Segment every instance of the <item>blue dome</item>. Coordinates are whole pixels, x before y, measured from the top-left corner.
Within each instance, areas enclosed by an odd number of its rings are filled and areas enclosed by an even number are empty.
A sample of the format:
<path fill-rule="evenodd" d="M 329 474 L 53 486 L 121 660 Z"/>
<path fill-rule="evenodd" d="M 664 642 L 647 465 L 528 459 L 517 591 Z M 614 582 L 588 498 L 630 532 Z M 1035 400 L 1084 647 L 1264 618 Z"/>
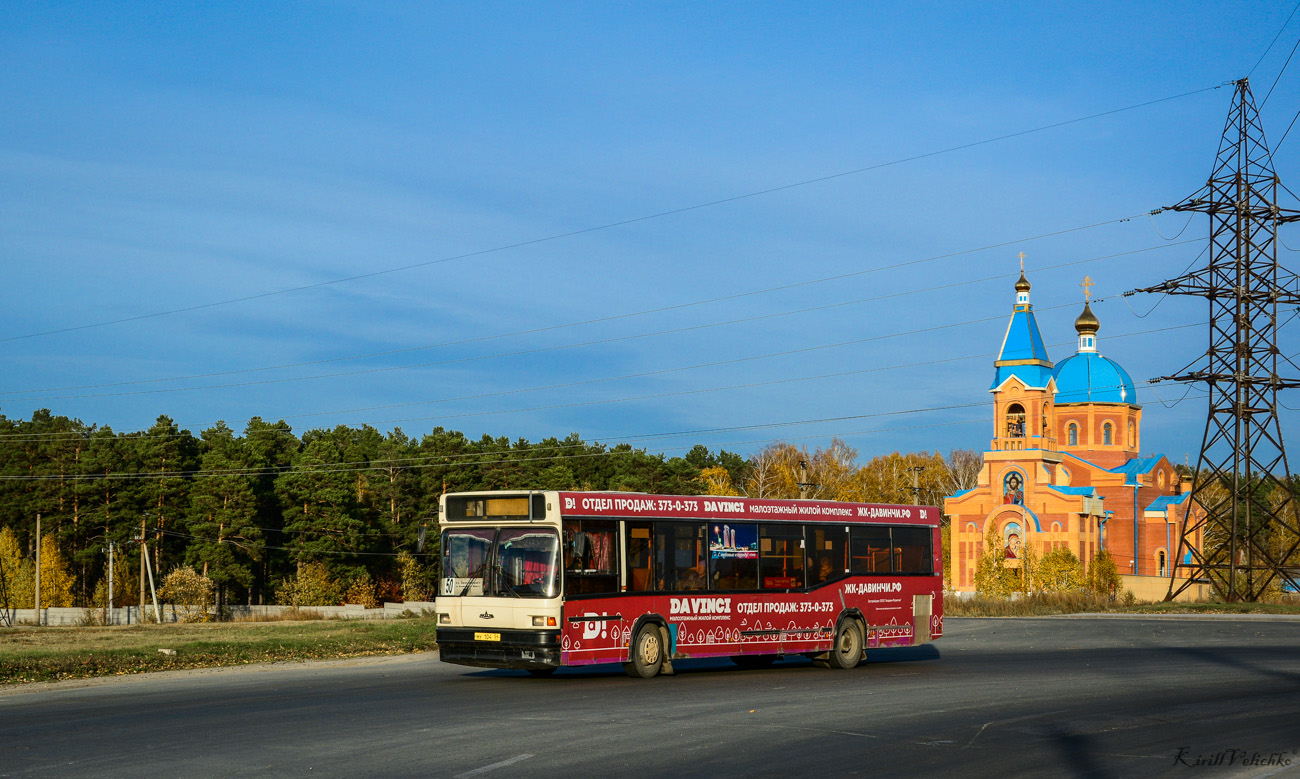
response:
<path fill-rule="evenodd" d="M 1053 373 L 1057 386 L 1056 404 L 1085 403 L 1121 403 L 1137 405 L 1137 396 L 1132 379 L 1119 364 L 1094 352 L 1077 353 L 1058 364 Z"/>

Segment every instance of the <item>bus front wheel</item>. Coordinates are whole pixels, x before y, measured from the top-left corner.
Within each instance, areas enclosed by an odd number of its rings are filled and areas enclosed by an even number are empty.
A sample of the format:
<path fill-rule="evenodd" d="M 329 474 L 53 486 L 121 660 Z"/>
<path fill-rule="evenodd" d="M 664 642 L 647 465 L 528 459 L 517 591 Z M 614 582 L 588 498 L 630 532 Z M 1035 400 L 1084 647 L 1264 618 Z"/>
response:
<path fill-rule="evenodd" d="M 628 675 L 637 678 L 651 678 L 658 674 L 662 666 L 663 660 L 663 647 L 660 630 L 657 625 L 647 624 L 640 629 L 631 645 L 631 660 L 623 665 Z"/>
<path fill-rule="evenodd" d="M 862 632 L 857 621 L 853 619 L 844 619 L 837 628 L 835 638 L 835 644 L 828 656 L 829 665 L 834 668 L 849 669 L 856 667 L 863 658 L 863 643 Z"/>

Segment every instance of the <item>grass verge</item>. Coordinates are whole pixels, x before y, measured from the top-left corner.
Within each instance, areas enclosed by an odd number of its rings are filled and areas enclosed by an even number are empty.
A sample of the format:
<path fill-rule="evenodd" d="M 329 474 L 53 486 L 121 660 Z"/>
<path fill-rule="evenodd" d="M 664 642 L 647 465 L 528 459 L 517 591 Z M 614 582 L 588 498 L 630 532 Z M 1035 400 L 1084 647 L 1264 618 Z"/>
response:
<path fill-rule="evenodd" d="M 1033 593 L 1015 599 L 999 598 L 978 595 L 968 598 L 949 597 L 944 600 L 944 616 L 949 617 L 1024 617 L 1084 613 L 1187 614 L 1240 614 L 1257 613 L 1280 614 L 1300 614 L 1300 603 L 1292 601 L 1280 603 L 1173 602 L 1129 603 L 1086 592 L 1065 592 L 1061 593 Z"/>
<path fill-rule="evenodd" d="M 123 627 L 20 627 L 0 630 L 0 684 L 120 675 L 155 671 L 225 666 L 278 661 L 328 659 L 421 652 L 435 648 L 435 623 L 430 617 L 413 619 L 147 625 Z M 159 649 L 174 650 L 174 654 L 162 654 Z"/>

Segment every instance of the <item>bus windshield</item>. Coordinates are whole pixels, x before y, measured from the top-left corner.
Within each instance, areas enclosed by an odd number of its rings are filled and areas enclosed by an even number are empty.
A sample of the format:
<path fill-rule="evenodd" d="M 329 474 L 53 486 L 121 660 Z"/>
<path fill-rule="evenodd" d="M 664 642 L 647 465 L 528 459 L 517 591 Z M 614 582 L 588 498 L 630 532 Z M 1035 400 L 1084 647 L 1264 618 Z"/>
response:
<path fill-rule="evenodd" d="M 558 568 L 559 539 L 556 531 L 548 528 L 455 528 L 444 533 L 442 545 L 443 553 L 443 572 L 442 595 L 536 598 L 551 598 L 559 595 Z"/>

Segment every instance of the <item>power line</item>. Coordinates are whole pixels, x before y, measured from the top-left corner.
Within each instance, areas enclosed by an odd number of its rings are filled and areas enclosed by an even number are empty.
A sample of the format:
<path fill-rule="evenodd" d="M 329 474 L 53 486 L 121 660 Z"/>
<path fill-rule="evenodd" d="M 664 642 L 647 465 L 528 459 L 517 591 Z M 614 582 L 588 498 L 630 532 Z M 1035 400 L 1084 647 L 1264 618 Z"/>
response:
<path fill-rule="evenodd" d="M 266 365 L 262 367 L 237 369 L 237 371 L 222 371 L 185 376 L 176 376 L 160 378 L 144 378 L 140 380 L 113 382 L 113 384 L 98 384 L 23 390 L 0 390 L 0 395 L 14 395 L 24 393 L 44 393 L 44 391 L 58 391 L 88 389 L 106 389 L 115 386 L 131 386 L 143 384 L 157 384 L 168 381 L 185 381 L 194 378 L 208 378 L 220 376 L 230 376 L 269 371 L 276 371 L 280 369 L 309 367 L 317 365 L 388 356 L 416 351 L 421 351 L 466 345 L 505 338 L 543 333 L 580 326 L 598 324 L 605 324 L 618 320 L 661 313 L 734 300 L 822 284 L 834 281 L 843 281 L 850 278 L 907 267 L 976 253 L 1021 244 L 1097 228 L 1108 225 L 1120 224 L 1144 215 L 1131 215 L 1071 228 L 1035 235 L 1025 238 L 1018 238 L 959 251 L 907 260 L 858 271 L 804 281 L 740 293 L 686 303 L 681 303 L 611 316 L 556 325 L 550 325 L 507 333 L 499 333 L 492 336 L 484 336 L 419 346 L 413 346 L 400 349 L 372 352 L 365 354 L 340 356 L 333 358 L 275 365 Z M 1102 256 L 1044 267 L 1039 271 L 1048 271 L 1090 261 L 1103 260 L 1143 251 L 1151 251 L 1166 247 L 1154 246 L 1142 250 Z M 244 386 L 256 384 L 271 384 L 275 381 L 295 381 L 300 379 L 291 377 L 264 382 L 248 382 L 244 384 L 216 385 L 225 388 L 229 386 Z M 31 399 L 69 399 L 67 398 L 5 398 L 9 401 L 31 401 Z M 72 395 L 72 398 L 85 397 L 113 397 L 109 394 L 103 395 Z M 980 281 L 1009 277 L 1008 273 L 992 276 Z M 411 367 L 424 367 L 443 363 L 420 363 Z M 179 391 L 204 388 L 178 388 L 171 390 L 158 391 Z M 355 373 L 339 373 L 331 376 L 351 376 Z M 1162 210 L 1157 208 L 1150 212 L 1144 212 L 1149 216 Z M 1169 246 L 1180 246 L 1180 243 L 1170 243 Z"/>
<path fill-rule="evenodd" d="M 721 387 L 686 390 L 630 397 L 490 411 L 423 417 L 382 420 L 374 424 L 453 419 L 500 414 L 541 411 L 635 401 L 739 389 L 746 389 L 907 368 L 922 367 L 972 359 L 986 359 L 996 355 L 989 353 L 930 360 L 891 366 L 845 371 L 808 377 L 797 377 Z M 465 399 L 478 399 L 506 394 L 517 394 L 548 389 L 552 387 L 533 388 L 457 398 L 399 404 L 359 409 L 311 413 L 299 416 L 332 415 L 447 402 Z M 79 432 L 68 432 L 0 434 L 0 440 L 20 441 L 83 437 Z M 978 320 L 879 336 L 867 340 L 879 340 L 930 331 L 1000 320 L 1003 316 L 997 315 Z M 1115 339 L 1182 329 L 1197 325 L 1180 325 L 1109 336 Z M 699 367 L 711 367 L 733 361 L 668 369 L 659 372 L 683 371 Z M 607 382 L 645 375 L 634 374 L 593 380 L 590 382 Z M 149 438 L 188 437 L 189 433 L 168 433 Z M 1037 309 L 1043 311 L 1076 306 L 1074 302 Z M 772 355 L 759 355 L 747 358 L 738 358 L 739 361 L 762 359 Z M 793 352 L 829 348 L 826 346 L 815 346 Z M 1052 344 L 1052 348 L 1070 345 L 1071 341 Z M 1099 296 L 1091 302 L 1100 304 L 1108 300 Z"/>
<path fill-rule="evenodd" d="M 1300 48 L 1300 38 L 1298 38 L 1296 44 L 1291 51 L 1273 83 L 1270 87 L 1264 99 L 1259 106 L 1261 110 L 1267 102 L 1273 91 L 1277 85 L 1288 66 L 1297 49 Z"/>
<path fill-rule="evenodd" d="M 11 397 L 8 402 L 60 400 L 204 391 L 211 389 L 226 389 L 356 376 L 449 365 L 603 345 L 666 335 L 680 334 L 719 327 L 823 311 L 884 300 L 1011 278 L 1016 274 L 1003 273 L 976 279 L 816 306 L 708 323 L 560 345 L 396 366 L 387 366 L 324 374 L 221 384 L 71 395 Z M 1188 240 L 1040 267 L 1040 272 L 1170 248 L 1196 242 Z"/>
<path fill-rule="evenodd" d="M 269 550 L 282 551 L 310 555 L 362 556 L 377 557 L 396 557 L 404 553 L 416 557 L 425 557 L 434 556 L 434 553 L 394 552 L 376 552 L 304 549 L 296 549 L 287 547 L 263 544 L 255 544 L 258 550 Z M 168 530 L 154 528 L 149 532 L 175 537 L 218 545 L 232 542 Z"/>
<path fill-rule="evenodd" d="M 1300 2 L 1296 3 L 1287 19 L 1261 55 L 1255 64 L 1247 74 L 1247 78 L 1250 78 L 1262 62 L 1286 28 L 1289 24 L 1292 18 L 1300 7 Z"/>
<path fill-rule="evenodd" d="M 740 201 L 878 170 L 1088 121 L 1219 89 L 1232 81 L 1110 110 L 910 156 L 741 194 L 557 234 L 372 272 L 201 304 L 38 332 L 0 338 L 0 342 L 15 341 L 84 330 L 190 312 L 336 285 L 546 243 Z"/>

